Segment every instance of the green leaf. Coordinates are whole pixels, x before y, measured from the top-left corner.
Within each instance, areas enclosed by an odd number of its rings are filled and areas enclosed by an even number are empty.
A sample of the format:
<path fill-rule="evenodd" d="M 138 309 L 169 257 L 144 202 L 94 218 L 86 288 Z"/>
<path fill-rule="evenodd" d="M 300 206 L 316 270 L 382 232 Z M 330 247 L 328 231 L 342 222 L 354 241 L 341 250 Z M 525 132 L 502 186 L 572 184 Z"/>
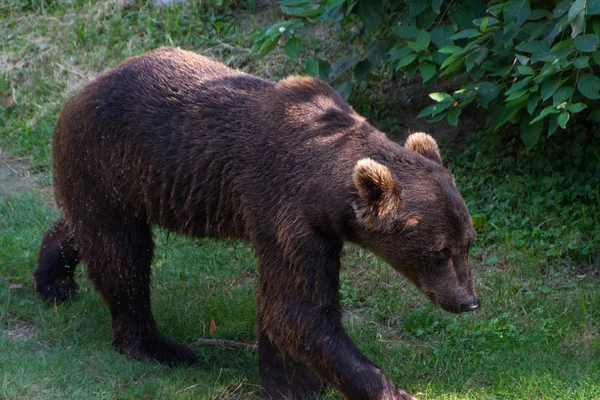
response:
<path fill-rule="evenodd" d="M 396 66 L 396 69 L 399 69 L 406 66 L 410 64 L 416 59 L 418 55 L 413 53 L 406 56 L 399 60 Z"/>
<path fill-rule="evenodd" d="M 410 25 L 398 25 L 392 27 L 392 33 L 393 33 L 399 37 L 404 39 L 417 38 L 417 37 L 419 33 L 421 31 L 414 26 Z"/>
<path fill-rule="evenodd" d="M 522 65 L 527 65 L 531 60 L 530 58 L 522 55 L 516 54 L 515 53 L 515 57 L 521 64 Z"/>
<path fill-rule="evenodd" d="M 280 6 L 281 5 L 286 6 L 298 7 L 303 6 L 309 3 L 309 1 L 307 0 L 283 0 L 279 1 Z"/>
<path fill-rule="evenodd" d="M 573 66 L 577 69 L 583 69 L 589 67 L 589 57 L 587 56 L 583 56 L 573 61 Z"/>
<path fill-rule="evenodd" d="M 347 56 L 332 64 L 331 67 L 330 78 L 332 82 L 334 82 L 341 78 L 352 68 L 358 63 L 358 57 L 351 56 Z"/>
<path fill-rule="evenodd" d="M 447 67 L 451 64 L 453 64 L 456 60 L 460 58 L 460 59 L 464 58 L 464 51 L 463 51 L 452 54 L 448 57 L 441 66 L 440 68 L 443 69 Z"/>
<path fill-rule="evenodd" d="M 264 43 L 266 39 L 261 39 L 263 40 L 259 40 L 255 41 L 249 50 L 249 55 L 255 54 L 256 52 L 260 50 L 261 47 Z"/>
<path fill-rule="evenodd" d="M 551 53 L 565 48 L 569 48 L 573 46 L 574 40 L 572 39 L 565 39 L 555 44 L 550 50 Z"/>
<path fill-rule="evenodd" d="M 522 65 L 518 65 L 520 66 L 517 66 L 517 70 L 520 75 L 534 75 L 534 71 L 531 67 Z"/>
<path fill-rule="evenodd" d="M 322 79 L 327 79 L 331 70 L 331 65 L 327 62 L 323 60 L 310 58 L 306 62 L 305 70 L 307 74 L 314 77 L 318 77 Z"/>
<path fill-rule="evenodd" d="M 371 33 L 375 31 L 381 24 L 382 20 L 383 9 L 381 0 L 358 0 L 356 8 L 357 13 L 363 24 L 367 33 Z"/>
<path fill-rule="evenodd" d="M 568 20 L 571 21 L 584 11 L 586 3 L 586 0 L 577 0 L 575 1 L 574 1 L 569 9 L 568 14 Z"/>
<path fill-rule="evenodd" d="M 462 47 L 458 46 L 446 46 L 438 50 L 440 53 L 447 54 L 452 54 L 463 51 L 465 50 Z"/>
<path fill-rule="evenodd" d="M 444 103 L 438 103 L 425 108 L 419 113 L 417 117 L 434 116 L 449 107 L 452 103 L 453 102 L 446 102 Z"/>
<path fill-rule="evenodd" d="M 404 68 L 403 69 L 406 79 L 412 79 L 416 73 L 418 65 L 418 62 L 413 62 L 415 63 L 410 64 Z"/>
<path fill-rule="evenodd" d="M 527 116 L 522 118 L 520 124 L 520 135 L 521 139 L 525 146 L 528 151 L 532 149 L 536 145 L 540 138 L 543 127 L 543 121 L 535 121 L 531 120 L 531 118 Z"/>
<path fill-rule="evenodd" d="M 480 82 L 474 86 L 474 89 L 480 98 L 481 98 L 480 103 L 482 107 L 487 108 L 488 104 L 499 96 L 500 92 L 500 87 L 492 82 Z"/>
<path fill-rule="evenodd" d="M 596 34 L 586 34 L 588 35 L 583 35 L 576 38 L 574 42 L 574 45 L 577 50 L 588 52 L 593 52 L 597 50 L 598 44 L 600 40 Z"/>
<path fill-rule="evenodd" d="M 521 108 L 526 105 L 530 96 L 530 95 L 529 91 L 525 91 L 524 95 L 520 97 L 506 102 L 506 106 L 514 107 L 518 107 L 517 106 Z"/>
<path fill-rule="evenodd" d="M 577 113 L 578 113 L 587 108 L 587 105 L 583 103 L 573 103 L 575 104 L 571 104 L 568 108 L 568 112 L 569 111 L 574 114 Z"/>
<path fill-rule="evenodd" d="M 438 122 L 442 120 L 446 117 L 446 112 L 443 112 L 427 121 L 429 123 L 434 123 Z"/>
<path fill-rule="evenodd" d="M 443 2 L 443 0 L 432 0 L 432 11 L 437 14 L 441 13 L 440 12 L 440 8 Z"/>
<path fill-rule="evenodd" d="M 533 41 L 524 42 L 516 46 L 517 50 L 527 53 L 547 53 L 549 49 L 548 45 L 545 41 L 531 40 Z"/>
<path fill-rule="evenodd" d="M 600 15 L 600 0 L 588 0 L 587 2 L 586 15 L 590 16 L 595 15 Z"/>
<path fill-rule="evenodd" d="M 263 37 L 272 37 L 275 35 L 280 35 L 281 33 L 280 28 L 285 28 L 286 29 L 292 25 L 293 25 L 293 21 L 281 21 L 283 22 L 279 22 L 272 25 L 264 31 L 264 33 Z"/>
<path fill-rule="evenodd" d="M 522 80 L 516 83 L 509 88 L 505 93 L 505 95 L 509 95 L 513 93 L 526 87 L 526 86 L 532 79 L 532 77 L 527 77 Z"/>
<path fill-rule="evenodd" d="M 327 2 L 327 6 L 328 8 L 332 8 L 336 6 L 345 2 L 347 0 L 328 0 Z"/>
<path fill-rule="evenodd" d="M 449 38 L 451 40 L 456 40 L 465 38 L 469 38 L 472 36 L 476 35 L 480 35 L 479 31 L 475 29 L 467 29 L 457 33 Z"/>
<path fill-rule="evenodd" d="M 532 10 L 530 15 L 528 19 L 530 21 L 539 20 L 539 19 L 551 17 L 551 13 L 549 11 L 545 10 L 538 9 L 536 10 Z"/>
<path fill-rule="evenodd" d="M 474 19 L 472 23 L 479 27 L 479 29 L 483 34 L 487 31 L 489 26 L 490 27 L 496 25 L 500 22 L 499 20 L 493 17 L 486 16 L 486 17 Z"/>
<path fill-rule="evenodd" d="M 302 45 L 299 39 L 295 37 L 292 38 L 286 41 L 285 47 L 284 49 L 287 56 L 293 60 L 295 60 L 300 52 L 301 52 L 302 46 Z"/>
<path fill-rule="evenodd" d="M 557 119 L 557 115 L 556 114 L 552 114 L 554 115 L 551 115 L 548 121 L 548 137 L 549 137 L 553 134 L 554 134 L 558 127 Z"/>
<path fill-rule="evenodd" d="M 310 76 L 315 77 L 319 76 L 319 64 L 317 60 L 310 58 L 308 60 L 307 58 L 305 69 L 306 73 Z"/>
<path fill-rule="evenodd" d="M 552 14 L 554 19 L 557 19 L 567 13 L 572 3 L 572 0 L 563 0 L 562 2 L 557 5 L 554 9 Z"/>
<path fill-rule="evenodd" d="M 481 32 L 485 32 L 487 31 L 487 27 L 489 22 L 489 18 L 487 17 L 484 18 L 483 17 L 479 25 L 479 29 Z"/>
<path fill-rule="evenodd" d="M 431 32 L 431 40 L 436 46 L 440 47 L 449 46 L 453 44 L 451 37 L 454 33 L 454 29 L 447 25 L 444 25 L 433 28 Z"/>
<path fill-rule="evenodd" d="M 568 112 L 564 111 L 566 112 L 561 113 L 557 118 L 558 125 L 563 129 L 566 129 L 566 125 L 569 120 L 570 116 Z"/>
<path fill-rule="evenodd" d="M 439 66 L 441 66 L 448 57 L 448 55 L 446 54 L 440 53 L 439 51 L 435 51 L 432 55 L 432 59 L 435 64 Z"/>
<path fill-rule="evenodd" d="M 537 117 L 536 117 L 532 120 L 531 120 L 530 124 L 532 124 L 541 120 L 551 114 L 559 113 L 560 111 L 553 107 L 553 106 L 549 106 L 540 111 L 540 112 Z"/>
<path fill-rule="evenodd" d="M 563 86 L 559 88 L 558 88 L 554 94 L 553 97 L 553 106 L 556 107 L 561 103 L 570 98 L 573 93 L 574 89 L 573 87 L 567 86 Z"/>
<path fill-rule="evenodd" d="M 523 90 L 519 90 L 511 94 L 507 97 L 505 101 L 508 102 L 515 100 L 523 96 L 528 93 L 528 90 L 526 89 L 521 89 Z"/>
<path fill-rule="evenodd" d="M 478 56 L 477 52 L 470 52 L 465 59 L 465 63 L 466 71 L 469 72 L 474 67 L 476 59 L 478 58 Z"/>
<path fill-rule="evenodd" d="M 361 81 L 371 72 L 373 65 L 369 60 L 365 60 L 358 62 L 354 69 L 354 75 L 356 80 L 360 82 Z"/>
<path fill-rule="evenodd" d="M 592 56 L 596 64 L 600 65 L 600 51 L 597 51 L 593 53 Z"/>
<path fill-rule="evenodd" d="M 490 126 L 492 126 L 492 130 L 496 130 L 501 127 L 509 121 L 513 120 L 519 112 L 525 105 L 520 105 L 513 107 L 507 106 L 499 108 L 494 111 L 490 120 Z"/>
<path fill-rule="evenodd" d="M 496 17 L 502 12 L 507 3 L 499 3 L 501 4 L 496 4 L 492 6 L 490 6 L 487 10 L 487 12 Z"/>
<path fill-rule="evenodd" d="M 415 42 L 408 42 L 408 44 L 414 51 L 419 52 L 426 50 L 429 45 L 431 37 L 429 33 L 425 30 L 421 30 L 419 33 Z"/>
<path fill-rule="evenodd" d="M 462 109 L 458 108 L 453 108 L 446 114 L 446 118 L 448 123 L 453 126 L 457 126 L 458 122 L 458 118 L 462 112 Z"/>
<path fill-rule="evenodd" d="M 390 55 L 389 62 L 396 61 L 403 58 L 404 57 L 412 52 L 412 49 L 408 46 L 404 46 L 404 47 L 397 49 L 392 48 L 389 52 Z"/>
<path fill-rule="evenodd" d="M 580 93 L 584 96 L 588 98 L 593 100 L 600 99 L 600 78 L 590 74 L 582 74 L 577 82 L 577 87 Z"/>
<path fill-rule="evenodd" d="M 536 109 L 540 99 L 540 95 L 539 93 L 535 93 L 529 97 L 527 107 L 527 111 L 530 116 L 535 110 Z"/>
<path fill-rule="evenodd" d="M 422 64 L 420 67 L 421 75 L 423 82 L 424 83 L 430 80 L 435 75 L 436 71 L 436 65 L 431 63 L 425 63 L 427 64 Z"/>
<path fill-rule="evenodd" d="M 349 81 L 346 81 L 335 87 L 335 89 L 340 95 L 343 99 L 347 101 L 352 93 L 352 92 L 354 88 L 353 84 Z"/>
<path fill-rule="evenodd" d="M 444 66 L 444 65 L 439 69 L 443 69 L 442 74 L 441 72 L 440 77 L 442 77 L 450 74 L 463 64 L 464 58 L 464 56 L 462 56 L 458 57 L 448 65 Z M 444 62 L 445 65 L 448 60 L 448 59 Z M 453 57 L 454 57 L 454 55 L 450 57 L 449 58 L 449 59 Z"/>
<path fill-rule="evenodd" d="M 281 10 L 286 14 L 296 16 L 309 18 L 314 17 L 320 14 L 321 5 L 317 4 L 309 4 L 302 7 L 295 7 L 281 6 Z"/>
<path fill-rule="evenodd" d="M 280 39 L 280 35 L 276 35 L 276 36 L 266 39 L 263 43 L 258 52 L 259 59 L 263 57 L 274 49 L 277 45 Z"/>
<path fill-rule="evenodd" d="M 367 50 L 367 57 L 374 65 L 381 66 L 389 59 L 388 53 L 392 47 L 391 42 L 384 40 L 377 40 L 370 44 Z"/>
<path fill-rule="evenodd" d="M 440 92 L 434 92 L 429 94 L 429 97 L 438 103 L 447 101 L 454 102 L 455 100 L 452 96 L 446 93 Z"/>
<path fill-rule="evenodd" d="M 574 38 L 578 36 L 583 31 L 585 23 L 585 17 L 583 12 L 581 12 L 570 23 L 570 25 L 572 29 L 571 38 Z"/>
<path fill-rule="evenodd" d="M 415 17 L 423 13 L 427 7 L 429 1 L 425 0 L 414 0 L 409 2 L 409 17 Z"/>
<path fill-rule="evenodd" d="M 503 13 L 505 21 L 509 22 L 515 19 L 517 26 L 521 26 L 528 19 L 531 12 L 529 4 L 529 0 L 510 0 L 504 8 Z"/>
<path fill-rule="evenodd" d="M 560 80 L 561 80 L 559 75 L 552 75 L 544 80 L 541 91 L 542 97 L 544 101 L 551 97 L 560 85 Z"/>

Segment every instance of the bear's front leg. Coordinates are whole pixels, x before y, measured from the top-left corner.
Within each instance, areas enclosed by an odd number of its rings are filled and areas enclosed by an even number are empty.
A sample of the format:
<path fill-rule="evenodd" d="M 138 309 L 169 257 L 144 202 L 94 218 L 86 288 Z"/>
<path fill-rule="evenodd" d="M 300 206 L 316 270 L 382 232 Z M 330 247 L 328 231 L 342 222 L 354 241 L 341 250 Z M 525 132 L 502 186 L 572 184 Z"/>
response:
<path fill-rule="evenodd" d="M 341 246 L 332 247 L 325 243 L 311 243 L 309 251 L 291 253 L 295 256 L 290 260 L 283 252 L 259 251 L 259 289 L 258 298 L 260 318 L 258 328 L 274 346 L 262 349 L 262 354 L 275 348 L 279 349 L 283 356 L 289 355 L 326 382 L 336 387 L 347 399 L 366 400 L 416 400 L 413 396 L 397 387 L 383 372 L 357 349 L 342 326 L 338 292 L 339 286 L 339 253 Z M 280 375 L 269 371 L 261 362 L 261 376 L 263 387 L 271 398 L 301 398 L 305 395 L 293 385 L 287 385 L 277 380 Z M 269 391 L 276 387 L 281 393 Z M 259 346 L 265 346 L 263 336 Z"/>
<path fill-rule="evenodd" d="M 296 360 L 291 355 L 286 354 L 276 347 L 274 343 L 270 340 L 266 332 L 259 329 L 258 336 L 258 350 L 259 366 L 261 374 L 261 385 L 264 397 L 267 399 L 309 399 L 322 393 L 326 385 L 314 374 Z M 259 316 L 259 326 L 261 325 Z"/>

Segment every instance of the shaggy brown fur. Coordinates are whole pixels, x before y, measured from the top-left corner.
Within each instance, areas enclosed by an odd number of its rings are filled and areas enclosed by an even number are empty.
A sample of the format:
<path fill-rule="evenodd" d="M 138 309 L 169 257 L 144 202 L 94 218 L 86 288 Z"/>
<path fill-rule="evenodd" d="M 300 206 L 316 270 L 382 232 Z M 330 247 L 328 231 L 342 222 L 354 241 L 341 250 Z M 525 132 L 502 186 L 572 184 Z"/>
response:
<path fill-rule="evenodd" d="M 53 140 L 54 184 L 57 202 L 65 214 L 44 237 L 36 273 L 37 290 L 51 301 L 62 302 L 76 293 L 73 270 L 80 258 L 88 265 L 88 274 L 111 311 L 113 345 L 132 358 L 172 364 L 194 362 L 192 351 L 161 336 L 151 314 L 149 285 L 153 246 L 151 225 L 158 225 L 185 235 L 247 239 L 255 247 L 259 268 L 258 299 L 258 332 L 261 381 L 267 398 L 310 396 L 322 390 L 322 381 L 334 385 L 349 399 L 407 399 L 413 397 L 398 388 L 356 348 L 340 324 L 339 283 L 340 254 L 344 241 L 353 241 L 375 252 L 419 287 L 433 301 L 450 312 L 470 311 L 478 307 L 468 263 L 468 252 L 474 233 L 469 214 L 449 172 L 442 165 L 434 140 L 425 135 L 410 136 L 407 148 L 396 144 L 366 122 L 330 87 L 317 79 L 296 77 L 273 83 L 234 70 L 202 56 L 176 49 L 162 48 L 129 60 L 93 81 L 67 103 L 57 123 Z"/>

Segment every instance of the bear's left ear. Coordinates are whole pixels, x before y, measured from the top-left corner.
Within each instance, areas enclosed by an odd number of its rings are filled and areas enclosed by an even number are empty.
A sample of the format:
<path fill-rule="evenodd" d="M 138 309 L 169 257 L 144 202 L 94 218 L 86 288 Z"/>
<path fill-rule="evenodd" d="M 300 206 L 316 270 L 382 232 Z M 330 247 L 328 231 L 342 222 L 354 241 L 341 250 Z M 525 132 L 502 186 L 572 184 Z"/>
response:
<path fill-rule="evenodd" d="M 392 174 L 388 167 L 377 162 L 369 158 L 365 158 L 358 161 L 354 169 L 354 182 L 359 192 L 360 198 L 360 202 L 354 206 L 359 221 L 371 229 L 380 230 L 384 228 L 390 220 L 389 216 L 395 208 L 401 206 L 402 202 L 400 190 L 397 186 Z"/>
<path fill-rule="evenodd" d="M 438 146 L 436 141 L 429 135 L 425 133 L 421 132 L 417 132 L 410 135 L 406 142 L 405 147 L 410 149 L 435 162 L 442 165 L 442 161 Z"/>

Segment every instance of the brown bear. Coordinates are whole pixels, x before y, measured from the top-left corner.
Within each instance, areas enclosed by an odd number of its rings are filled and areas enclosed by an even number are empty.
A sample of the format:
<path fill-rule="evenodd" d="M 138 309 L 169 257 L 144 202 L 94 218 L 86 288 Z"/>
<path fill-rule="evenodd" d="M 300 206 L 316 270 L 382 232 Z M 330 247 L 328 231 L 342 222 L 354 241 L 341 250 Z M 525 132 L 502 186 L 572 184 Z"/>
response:
<path fill-rule="evenodd" d="M 306 77 L 292 77 L 276 83 L 263 80 L 191 52 L 169 48 L 161 48 L 129 60 L 95 79 L 66 104 L 57 122 L 53 138 L 53 181 L 57 203 L 65 214 L 44 236 L 35 277 L 37 291 L 56 304 L 71 298 L 77 290 L 72 271 L 80 259 L 88 266 L 88 275 L 111 311 L 113 344 L 130 358 L 167 364 L 192 363 L 196 356 L 187 348 L 159 334 L 151 312 L 149 286 L 153 249 L 152 224 L 189 236 L 246 239 L 253 245 L 259 265 L 257 321 L 261 383 L 267 398 L 303 398 L 319 392 L 328 382 L 350 399 L 408 399 L 413 397 L 399 388 L 356 348 L 342 326 L 339 293 L 340 255 L 344 241 L 353 242 L 373 251 L 417 286 L 433 302 L 452 313 L 475 310 L 479 305 L 474 289 L 468 258 L 474 232 L 469 213 L 449 171 L 443 167 L 437 145 L 430 136 L 420 133 L 411 135 L 404 147 L 393 142 L 354 111 L 333 89 L 322 81 Z"/>

